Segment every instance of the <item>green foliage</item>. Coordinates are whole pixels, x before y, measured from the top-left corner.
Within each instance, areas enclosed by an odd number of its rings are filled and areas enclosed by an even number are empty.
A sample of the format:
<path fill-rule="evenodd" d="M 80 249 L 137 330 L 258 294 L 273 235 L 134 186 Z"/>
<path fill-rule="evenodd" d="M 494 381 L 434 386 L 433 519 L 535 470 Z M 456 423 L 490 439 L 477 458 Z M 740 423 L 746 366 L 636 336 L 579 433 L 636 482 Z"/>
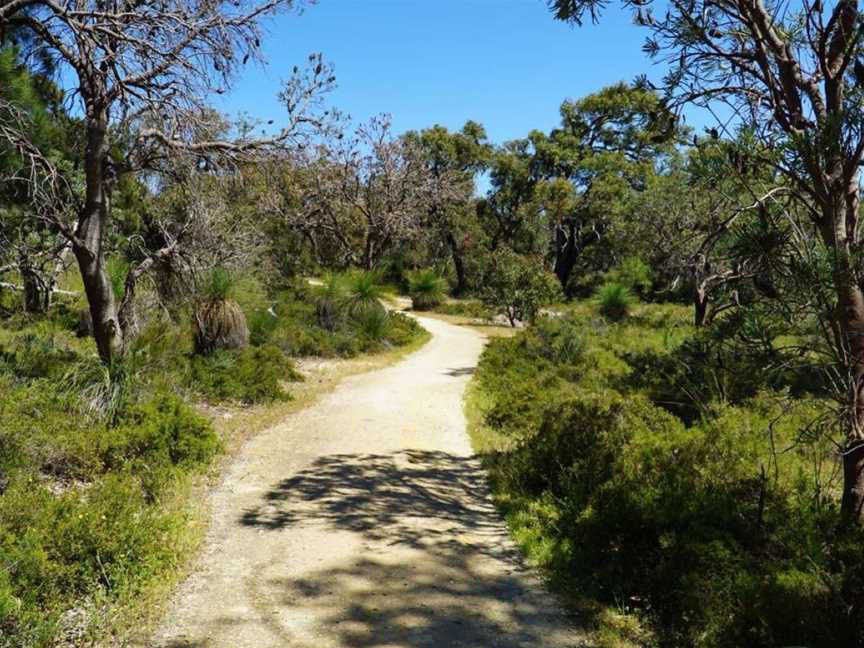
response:
<path fill-rule="evenodd" d="M 359 333 L 374 342 L 380 342 L 385 339 L 390 325 L 390 315 L 386 309 L 379 304 L 371 304 L 363 308 L 354 310 L 353 318 Z"/>
<path fill-rule="evenodd" d="M 508 249 L 504 249 L 491 256 L 483 274 L 483 289 L 481 295 L 483 303 L 506 316 L 511 325 L 515 326 L 518 321 L 533 321 L 542 306 L 550 304 L 561 297 L 560 284 L 555 276 L 544 269 L 542 264 L 537 259 L 520 255 Z"/>
<path fill-rule="evenodd" d="M 644 304 L 627 320 L 610 324 L 577 306 L 568 317 L 543 319 L 511 339 L 493 339 L 483 354 L 476 377 L 482 400 L 482 433 L 497 441 L 485 458 L 496 498 L 522 547 L 549 571 L 558 588 L 591 595 L 609 607 L 595 617 L 600 645 L 741 646 L 811 645 L 816 646 L 855 645 L 862 639 L 862 623 L 846 613 L 863 601 L 854 593 L 864 574 L 864 560 L 845 551 L 863 540 L 856 530 L 845 545 L 830 541 L 838 518 L 831 487 L 831 444 L 817 431 L 832 405 L 801 390 L 794 399 L 789 390 L 800 384 L 789 375 L 756 372 L 762 360 L 740 352 L 692 354 L 698 337 L 687 323 L 686 308 Z M 705 390 L 682 397 L 701 402 L 696 416 L 667 402 L 681 385 L 672 365 L 695 371 L 695 383 L 736 356 L 738 364 L 728 368 L 750 385 L 723 398 Z M 629 601 L 627 614 L 609 611 L 621 601 Z M 658 636 L 644 629 L 648 621 Z"/>
<path fill-rule="evenodd" d="M 344 298 L 346 311 L 351 315 L 380 306 L 380 301 L 386 294 L 384 287 L 377 272 L 371 271 L 354 271 L 344 275 Z"/>
<path fill-rule="evenodd" d="M 479 301 L 471 300 L 459 300 L 440 304 L 434 308 L 435 312 L 446 315 L 461 316 L 485 320 L 491 320 L 494 316 L 494 311 L 488 306 Z"/>
<path fill-rule="evenodd" d="M 283 381 L 298 380 L 303 378 L 295 370 L 293 364 L 280 349 L 272 345 L 267 345 L 238 351 L 228 350 L 218 351 L 206 356 L 194 356 L 191 361 L 190 386 L 212 402 L 231 401 L 247 403 L 269 402 L 290 398 L 281 385 Z"/>
<path fill-rule="evenodd" d="M 125 462 L 147 460 L 147 470 L 153 470 L 157 466 L 176 466 L 191 467 L 207 464 L 220 448 L 219 440 L 207 419 L 196 413 L 178 396 L 164 392 L 157 392 L 153 398 L 142 404 L 134 406 L 124 416 L 123 423 L 110 436 L 105 448 L 108 465 L 119 466 Z"/>
<path fill-rule="evenodd" d="M 205 275 L 201 289 L 201 295 L 204 300 L 209 301 L 223 301 L 232 298 L 234 294 L 235 283 L 235 279 L 230 271 L 223 267 L 215 267 Z"/>
<path fill-rule="evenodd" d="M 635 301 L 635 297 L 629 288 L 625 284 L 616 282 L 608 281 L 599 287 L 595 295 L 595 299 L 600 313 L 612 320 L 619 320 L 625 318 L 629 313 Z"/>
<path fill-rule="evenodd" d="M 653 283 L 653 273 L 650 266 L 640 257 L 628 256 L 623 259 L 618 265 L 606 274 L 607 280 L 624 286 L 633 292 L 643 297 L 647 296 L 651 290 Z"/>
<path fill-rule="evenodd" d="M 446 296 L 447 282 L 433 269 L 421 269 L 406 274 L 409 291 L 412 301 L 412 305 L 415 310 L 429 310 L 438 307 Z"/>

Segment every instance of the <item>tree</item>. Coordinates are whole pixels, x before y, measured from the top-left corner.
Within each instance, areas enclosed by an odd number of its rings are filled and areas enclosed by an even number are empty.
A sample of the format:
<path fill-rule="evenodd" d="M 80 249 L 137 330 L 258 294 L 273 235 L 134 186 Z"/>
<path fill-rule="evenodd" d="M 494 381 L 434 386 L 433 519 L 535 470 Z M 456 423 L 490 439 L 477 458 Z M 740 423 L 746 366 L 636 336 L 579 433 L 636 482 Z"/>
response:
<path fill-rule="evenodd" d="M 523 140 L 508 143 L 493 160 L 491 168 L 492 191 L 484 206 L 485 211 L 494 216 L 493 241 L 504 240 L 518 252 L 536 253 L 546 246 L 552 267 L 564 290 L 568 291 L 575 269 L 588 248 L 595 247 L 632 215 L 635 198 L 671 151 L 680 129 L 656 93 L 647 88 L 620 83 L 603 89 L 578 101 L 566 101 L 560 106 L 561 125 L 547 134 L 535 130 Z M 607 245 L 605 265 L 611 265 L 614 255 Z"/>
<path fill-rule="evenodd" d="M 393 136 L 389 116 L 378 116 L 348 136 L 341 132 L 331 137 L 294 163 L 294 172 L 281 175 L 281 189 L 273 194 L 269 209 L 310 240 L 322 265 L 342 267 L 355 266 L 368 270 L 376 269 L 391 251 L 416 239 L 423 231 L 424 220 L 432 205 L 447 204 L 459 196 L 460 186 L 456 178 L 434 176 L 427 167 L 425 158 L 414 140 Z"/>
<path fill-rule="evenodd" d="M 651 0 L 624 1 L 622 5 L 632 10 L 636 21 L 650 31 L 644 50 L 669 66 L 663 89 L 673 106 L 693 103 L 711 108 L 721 105 L 732 118 L 727 122 L 748 128 L 767 154 L 761 162 L 775 168 L 806 211 L 832 263 L 831 282 L 837 306 L 825 317 L 842 373 L 848 377 L 845 389 L 844 440 L 841 450 L 844 480 L 841 508 L 844 523 L 860 522 L 864 508 L 864 334 L 864 290 L 861 257 L 859 168 L 864 160 L 864 123 L 861 100 L 864 89 L 864 66 L 861 62 L 863 32 L 858 1 L 840 0 L 836 3 L 775 1 L 767 5 L 760 0 L 670 0 L 656 15 Z M 551 0 L 550 6 L 558 19 L 580 24 L 586 16 L 598 21 L 607 0 Z"/>
<path fill-rule="evenodd" d="M 562 295 L 555 275 L 544 269 L 543 265 L 538 259 L 518 254 L 507 248 L 504 248 L 488 258 L 488 266 L 484 269 L 483 288 L 481 295 L 482 301 L 504 315 L 512 326 L 521 321 L 533 322 L 542 307 L 551 303 Z"/>
<path fill-rule="evenodd" d="M 468 276 L 465 260 L 466 241 L 469 237 L 467 224 L 474 212 L 473 199 L 476 175 L 486 168 L 491 151 L 484 128 L 476 122 L 467 121 L 460 131 L 451 133 L 445 127 L 438 125 L 418 132 L 410 131 L 403 136 L 410 144 L 417 147 L 437 188 L 432 194 L 433 199 L 428 206 L 428 225 L 445 243 L 450 252 L 456 276 L 455 294 L 463 294 L 468 288 Z"/>
<path fill-rule="evenodd" d="M 22 170 L 24 158 L 17 147 L 8 143 L 5 137 L 0 137 L 0 174 L 8 179 L 0 189 L 0 275 L 11 273 L 18 275 L 11 282 L 1 282 L 0 287 L 22 292 L 24 311 L 34 313 L 46 310 L 57 290 L 55 286 L 59 273 L 65 269 L 66 242 L 51 225 L 36 214 L 30 196 L 31 178 Z M 21 61 L 26 55 L 17 47 L 0 49 L 0 117 L 3 121 L 3 132 L 14 131 L 35 147 L 46 152 L 58 164 L 64 165 L 70 170 L 74 163 L 72 152 L 76 123 L 63 112 L 59 90 L 46 77 L 29 70 Z"/>
<path fill-rule="evenodd" d="M 315 55 L 308 73 L 297 72 L 281 94 L 288 111 L 288 122 L 278 134 L 260 141 L 244 137 L 231 141 L 207 137 L 212 113 L 204 102 L 211 93 L 224 93 L 239 68 L 260 53 L 260 21 L 278 10 L 292 7 L 290 0 L 242 0 L 189 3 L 178 0 L 66 3 L 49 0 L 9 0 L 0 7 L 0 29 L 11 25 L 29 34 L 57 59 L 61 79 L 69 81 L 68 95 L 79 100 L 84 132 L 82 157 L 85 180 L 83 194 L 72 223 L 55 217 L 54 224 L 70 242 L 81 273 L 93 323 L 93 333 L 100 356 L 107 363 L 124 350 L 123 318 L 105 265 L 104 242 L 112 223 L 111 195 L 123 175 L 157 170 L 165 159 L 186 158 L 192 165 L 242 158 L 253 153 L 284 146 L 297 137 L 302 128 L 316 120 L 308 114 L 321 92 L 332 84 L 331 70 Z M 177 246 L 172 241 L 156 253 L 160 258 L 172 254 Z M 143 267 L 132 269 L 126 281 L 140 275 L 152 261 L 148 260 Z M 51 165 L 38 155 L 34 159 L 45 170 Z"/>

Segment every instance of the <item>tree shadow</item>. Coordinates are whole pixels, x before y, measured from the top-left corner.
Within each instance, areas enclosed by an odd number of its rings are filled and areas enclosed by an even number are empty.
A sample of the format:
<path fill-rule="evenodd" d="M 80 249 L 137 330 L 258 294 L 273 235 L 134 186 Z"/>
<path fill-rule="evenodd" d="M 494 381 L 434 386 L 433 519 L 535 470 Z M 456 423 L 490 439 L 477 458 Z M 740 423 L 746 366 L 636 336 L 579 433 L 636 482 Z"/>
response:
<path fill-rule="evenodd" d="M 464 367 L 447 369 L 443 373 L 446 375 L 454 377 L 459 377 L 473 374 L 476 368 L 472 366 L 468 367 Z"/>
<path fill-rule="evenodd" d="M 407 450 L 392 454 L 340 454 L 318 458 L 308 469 L 280 482 L 265 494 L 260 504 L 243 512 L 239 521 L 243 525 L 275 530 L 305 523 L 325 522 L 336 528 L 361 533 L 366 538 L 417 547 L 427 546 L 431 542 L 450 543 L 456 533 L 470 531 L 472 536 L 486 539 L 501 538 L 502 524 L 489 497 L 482 467 L 476 459 L 437 451 Z M 500 557 L 517 558 L 500 545 L 478 548 Z"/>
<path fill-rule="evenodd" d="M 300 577 L 266 577 L 273 572 L 266 566 L 246 584 L 257 601 L 267 601 L 269 610 L 258 612 L 275 620 L 283 617 L 287 610 L 301 618 L 314 620 L 315 632 L 329 638 L 322 645 L 357 647 L 532 646 L 582 646 L 561 615 L 556 602 L 529 577 L 489 497 L 482 468 L 476 459 L 435 451 L 409 450 L 388 454 L 344 454 L 321 457 L 302 472 L 273 486 L 260 504 L 244 512 L 238 523 L 265 531 L 308 525 L 324 525 L 335 530 L 357 533 L 367 544 L 367 550 L 349 560 L 342 560 Z"/>

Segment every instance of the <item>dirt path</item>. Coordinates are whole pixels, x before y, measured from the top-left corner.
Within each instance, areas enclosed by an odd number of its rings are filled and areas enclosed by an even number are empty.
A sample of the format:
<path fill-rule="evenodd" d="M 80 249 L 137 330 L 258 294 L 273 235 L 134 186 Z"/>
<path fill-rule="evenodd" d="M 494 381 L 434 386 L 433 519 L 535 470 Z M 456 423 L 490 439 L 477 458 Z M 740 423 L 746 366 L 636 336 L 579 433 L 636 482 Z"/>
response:
<path fill-rule="evenodd" d="M 348 378 L 330 396 L 247 442 L 214 495 L 212 525 L 196 570 L 177 592 L 163 623 L 148 646 L 225 648 L 436 647 L 559 647 L 580 645 L 579 636 L 568 628 L 554 601 L 523 568 L 489 499 L 477 460 L 472 459 L 462 408 L 462 394 L 481 350 L 484 338 L 475 331 L 429 318 L 420 321 L 434 336 L 424 348 L 392 367 Z"/>

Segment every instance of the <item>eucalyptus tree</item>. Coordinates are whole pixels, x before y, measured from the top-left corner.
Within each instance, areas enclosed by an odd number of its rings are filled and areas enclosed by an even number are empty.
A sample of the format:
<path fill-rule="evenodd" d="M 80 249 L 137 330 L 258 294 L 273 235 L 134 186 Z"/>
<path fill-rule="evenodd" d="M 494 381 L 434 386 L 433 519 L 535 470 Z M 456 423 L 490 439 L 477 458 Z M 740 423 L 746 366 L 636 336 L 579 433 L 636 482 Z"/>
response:
<path fill-rule="evenodd" d="M 94 336 L 101 358 L 107 362 L 124 351 L 123 320 L 106 267 L 104 241 L 112 222 L 111 195 L 123 175 L 158 171 L 165 160 L 187 159 L 193 165 L 202 161 L 235 161 L 263 151 L 282 148 L 301 136 L 305 127 L 317 123 L 312 110 L 333 81 L 330 68 L 317 56 L 311 57 L 309 70 L 297 70 L 280 95 L 288 113 L 286 124 L 275 135 L 260 140 L 242 136 L 231 140 L 208 137 L 211 114 L 206 102 L 211 95 L 224 93 L 244 64 L 260 57 L 262 19 L 293 7 L 291 0 L 209 0 L 192 4 L 181 0 L 133 1 L 6 0 L 0 7 L 0 28 L 11 26 L 32 36 L 54 59 L 69 99 L 77 101 L 83 124 L 82 167 L 86 182 L 71 219 L 55 214 L 53 223 L 70 242 L 81 273 L 93 323 Z M 29 153 L 26 157 L 43 177 L 51 177 L 53 186 L 64 183 L 49 159 L 12 136 Z M 159 258 L 174 253 L 177 242 L 170 242 L 128 273 L 127 286 Z"/>
<path fill-rule="evenodd" d="M 645 51 L 668 67 L 663 90 L 673 108 L 690 102 L 707 107 L 721 117 L 720 130 L 728 129 L 730 123 L 747 125 L 765 153 L 764 163 L 773 166 L 809 215 L 810 226 L 817 231 L 832 266 L 830 280 L 837 306 L 827 314 L 826 325 L 835 348 L 836 360 L 844 376 L 844 441 L 841 447 L 844 481 L 841 509 L 844 522 L 860 522 L 864 505 L 864 334 L 864 275 L 861 252 L 859 168 L 864 160 L 864 103 L 864 65 L 861 61 L 864 30 L 857 0 L 842 0 L 830 3 L 782 0 L 670 0 L 660 5 L 648 0 L 626 0 L 621 3 L 648 32 Z M 550 0 L 556 18 L 578 24 L 586 18 L 598 21 L 609 0 Z"/>
<path fill-rule="evenodd" d="M 671 151 L 681 129 L 656 93 L 646 87 L 621 83 L 603 89 L 578 101 L 565 101 L 561 106 L 561 125 L 547 134 L 535 130 L 527 138 L 507 144 L 491 163 L 492 192 L 483 206 L 494 218 L 493 240 L 505 239 L 520 253 L 536 252 L 538 247 L 547 246 L 554 271 L 564 290 L 568 289 L 574 270 L 588 248 L 606 239 L 609 233 L 633 216 L 634 196 L 644 190 L 648 178 L 657 171 Z M 615 252 L 607 247 L 605 265 L 611 264 Z"/>
<path fill-rule="evenodd" d="M 389 254 L 424 235 L 427 216 L 432 206 L 450 204 L 464 193 L 462 179 L 451 174 L 437 175 L 431 172 L 419 143 L 412 138 L 397 137 L 392 131 L 390 118 L 383 114 L 352 130 L 346 130 L 326 138 L 293 161 L 293 170 L 281 174 L 281 190 L 273 193 L 269 205 L 270 212 L 307 237 L 323 265 L 355 266 L 370 270 L 379 267 Z"/>
<path fill-rule="evenodd" d="M 438 190 L 434 191 L 428 206 L 428 227 L 444 241 L 450 253 L 456 276 L 455 294 L 464 293 L 468 286 L 468 271 L 466 267 L 466 247 L 472 244 L 471 230 L 476 228 L 474 199 L 477 174 L 486 169 L 492 149 L 483 126 L 476 122 L 468 121 L 459 131 L 451 132 L 445 127 L 438 125 L 416 132 L 408 132 L 403 137 L 420 151 L 427 169 Z"/>

